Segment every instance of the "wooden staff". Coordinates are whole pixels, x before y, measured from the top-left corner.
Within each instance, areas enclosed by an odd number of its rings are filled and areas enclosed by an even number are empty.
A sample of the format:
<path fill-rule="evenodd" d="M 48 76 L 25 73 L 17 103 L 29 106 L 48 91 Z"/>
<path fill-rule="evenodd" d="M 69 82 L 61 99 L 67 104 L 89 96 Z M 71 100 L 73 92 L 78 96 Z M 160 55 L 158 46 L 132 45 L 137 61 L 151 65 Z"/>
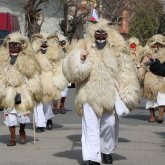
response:
<path fill-rule="evenodd" d="M 33 132 L 34 142 L 33 142 L 35 145 L 36 141 L 36 136 L 35 123 L 35 115 L 33 110 Z"/>

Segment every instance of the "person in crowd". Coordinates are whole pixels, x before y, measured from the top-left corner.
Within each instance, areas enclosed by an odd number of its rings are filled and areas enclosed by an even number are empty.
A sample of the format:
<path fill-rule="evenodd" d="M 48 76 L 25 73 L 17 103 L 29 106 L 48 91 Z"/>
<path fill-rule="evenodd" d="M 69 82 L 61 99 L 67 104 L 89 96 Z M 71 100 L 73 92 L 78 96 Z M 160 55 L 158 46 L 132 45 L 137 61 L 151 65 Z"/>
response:
<path fill-rule="evenodd" d="M 77 113 L 82 116 L 82 153 L 84 165 L 98 165 L 102 162 L 106 164 L 112 164 L 113 162 L 112 154 L 114 151 L 118 142 L 119 122 L 118 115 L 126 114 L 138 104 L 140 96 L 140 87 L 135 68 L 128 51 L 126 42 L 120 34 L 110 26 L 107 20 L 103 19 L 99 19 L 96 24 L 90 23 L 88 27 L 86 37 L 75 44 L 75 42 L 64 61 L 63 66 L 63 71 L 68 81 L 75 83 L 76 91 L 76 96 L 75 101 Z"/>
<path fill-rule="evenodd" d="M 61 48 L 61 44 L 59 38 L 56 34 L 42 33 L 41 34 L 37 33 L 32 35 L 32 46 L 35 52 L 35 56 L 41 67 L 41 80 L 43 87 L 43 91 L 42 104 L 38 104 L 35 109 L 36 115 L 36 124 L 39 131 L 44 131 L 44 127 L 47 127 L 48 129 L 52 129 L 53 125 L 52 118 L 54 117 L 52 100 L 57 100 L 62 97 L 61 96 L 61 92 L 67 87 L 67 81 L 64 76 L 62 70 L 62 63 L 64 56 L 64 52 Z"/>
<path fill-rule="evenodd" d="M 162 123 L 163 121 L 164 112 L 165 106 L 165 81 L 163 77 L 157 76 L 160 71 L 159 72 L 159 68 L 157 68 L 157 64 L 160 62 L 164 62 L 165 60 L 165 55 L 164 57 L 165 51 L 165 38 L 164 36 L 160 34 L 156 34 L 149 39 L 146 44 L 144 54 L 143 52 L 142 64 L 146 64 L 145 65 L 141 65 L 141 69 L 140 67 L 141 73 L 141 77 L 144 82 L 144 95 L 147 99 L 146 105 L 146 109 L 150 109 L 150 113 L 149 122 L 154 122 L 157 120 L 158 123 Z M 156 118 L 155 112 L 157 108 L 159 113 L 158 118 Z M 150 59 L 151 55 L 153 58 L 154 59 Z M 149 58 L 150 60 L 146 60 Z"/>
<path fill-rule="evenodd" d="M 37 33 L 32 35 L 32 46 L 35 52 L 35 56 L 37 60 L 40 65 L 41 69 L 41 76 L 40 74 L 42 84 L 43 86 L 43 92 L 42 103 L 44 104 L 51 103 L 52 99 L 59 99 L 61 96 L 61 92 L 66 88 L 68 83 L 64 75 L 63 74 L 62 70 L 63 52 L 61 49 L 58 36 L 55 34 L 44 33 L 42 34 Z"/>
<path fill-rule="evenodd" d="M 140 42 L 138 38 L 134 37 L 130 37 L 127 41 L 129 47 L 130 53 L 131 56 L 133 61 L 135 63 L 137 70 L 140 66 L 140 61 L 143 49 L 143 47 Z"/>
<path fill-rule="evenodd" d="M 128 44 L 131 57 L 136 67 L 136 70 L 138 77 L 139 78 L 139 72 L 140 64 L 141 66 L 140 62 L 143 50 L 143 46 L 142 46 L 140 41 L 137 37 L 131 36 L 133 37 L 130 37 L 127 41 Z M 143 82 L 139 79 L 139 83 L 140 81 L 141 93 L 142 98 L 143 96 Z"/>
<path fill-rule="evenodd" d="M 61 114 L 65 114 L 66 113 L 65 106 L 65 102 L 68 92 L 68 87 L 70 86 L 70 82 L 68 85 L 61 93 L 60 103 L 59 111 L 58 111 L 58 100 L 54 100 L 53 104 L 54 108 L 54 114 L 59 114 L 57 113 L 60 111 Z M 67 53 L 68 47 L 68 42 L 65 36 L 60 33 L 59 32 L 58 36 L 60 43 L 61 50 L 63 51 L 63 58 L 65 58 Z"/>
<path fill-rule="evenodd" d="M 26 123 L 30 122 L 28 114 L 32 111 L 37 103 L 41 101 L 42 95 L 42 86 L 40 78 L 40 67 L 37 62 L 35 58 L 33 58 L 33 51 L 31 46 L 27 38 L 22 35 L 18 32 L 15 32 L 8 35 L 4 40 L 3 44 L 0 49 L 0 71 L 1 69 L 0 76 L 0 107 L 4 107 L 4 115 L 5 119 L 4 123 L 9 127 L 10 135 L 10 141 L 6 146 L 16 146 L 16 125 L 20 122 L 20 127 L 19 131 L 20 137 L 20 143 L 25 144 L 26 140 L 26 136 L 25 129 Z"/>
<path fill-rule="evenodd" d="M 62 90 L 60 101 L 59 111 L 58 112 L 58 100 L 54 100 L 54 105 L 53 103 L 54 107 L 54 114 L 59 114 L 57 113 L 60 111 L 61 114 L 65 114 L 66 113 L 65 106 L 65 102 L 68 92 L 68 88 L 72 88 L 76 87 L 74 85 L 74 83 L 68 83 L 67 89 L 66 87 L 63 91 Z M 60 45 L 64 55 L 63 59 L 64 58 L 65 58 L 67 54 L 68 48 L 69 47 L 67 38 L 63 35 L 60 33 L 59 32 L 58 37 L 60 41 Z"/>

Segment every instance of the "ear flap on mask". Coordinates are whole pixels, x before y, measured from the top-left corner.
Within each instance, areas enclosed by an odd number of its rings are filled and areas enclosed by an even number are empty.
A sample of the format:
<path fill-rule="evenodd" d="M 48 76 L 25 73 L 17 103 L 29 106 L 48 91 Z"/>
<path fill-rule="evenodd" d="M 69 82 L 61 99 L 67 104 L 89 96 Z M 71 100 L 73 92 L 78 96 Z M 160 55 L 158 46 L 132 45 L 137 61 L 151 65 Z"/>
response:
<path fill-rule="evenodd" d="M 113 22 L 109 22 L 108 21 L 107 26 L 111 26 L 115 24 Z"/>
<path fill-rule="evenodd" d="M 149 39 L 148 42 L 148 44 L 153 43 L 155 41 L 153 39 Z"/>
<path fill-rule="evenodd" d="M 8 46 L 8 42 L 10 39 L 10 37 L 8 36 L 4 38 L 6 39 L 3 40 L 3 46 L 6 48 Z"/>
<path fill-rule="evenodd" d="M 32 35 L 32 41 L 33 41 L 38 38 L 38 39 L 42 39 L 43 37 L 40 33 L 36 33 Z"/>
<path fill-rule="evenodd" d="M 22 48 L 26 49 L 28 45 L 28 41 L 25 39 L 21 39 L 20 42 L 22 46 Z"/>
<path fill-rule="evenodd" d="M 58 42 L 59 40 L 59 36 L 58 38 L 57 34 L 52 34 L 47 37 L 48 40 L 53 39 L 57 40 Z"/>

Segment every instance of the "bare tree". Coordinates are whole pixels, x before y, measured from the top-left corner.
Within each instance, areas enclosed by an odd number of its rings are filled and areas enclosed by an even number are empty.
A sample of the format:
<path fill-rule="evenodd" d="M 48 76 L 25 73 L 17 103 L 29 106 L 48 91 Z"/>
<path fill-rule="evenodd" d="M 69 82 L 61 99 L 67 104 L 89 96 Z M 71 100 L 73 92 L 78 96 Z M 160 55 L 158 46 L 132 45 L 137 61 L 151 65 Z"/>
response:
<path fill-rule="evenodd" d="M 39 13 L 42 9 L 40 7 L 41 4 L 46 3 L 49 1 L 47 0 L 28 0 L 27 3 L 24 8 L 25 10 L 25 35 L 29 37 L 30 39 L 32 35 L 32 34 L 36 33 L 40 33 L 41 27 L 44 20 L 44 16 L 43 19 L 39 25 L 40 15 L 40 13 Z"/>
<path fill-rule="evenodd" d="M 101 13 L 103 17 L 109 20 L 115 24 L 120 24 L 122 19 L 122 15 L 121 14 L 123 10 L 128 10 L 130 14 L 130 19 L 133 15 L 135 10 L 136 3 L 138 3 L 134 0 L 116 0 L 118 1 L 114 0 L 101 0 L 102 4 L 102 9 Z M 99 0 L 98 0 L 99 2 L 101 1 Z"/>
<path fill-rule="evenodd" d="M 61 22 L 60 25 L 61 29 L 64 33 L 65 37 L 66 35 L 68 39 L 71 44 L 72 38 L 78 39 L 83 38 L 84 28 L 85 21 L 86 21 L 88 16 L 90 16 L 91 10 L 91 6 L 90 2 L 92 2 L 92 0 L 91 1 L 89 0 L 84 4 L 83 5 L 81 0 L 67 0 L 64 4 L 64 18 Z"/>
<path fill-rule="evenodd" d="M 163 5 L 161 0 L 139 0 L 136 6 L 134 15 L 130 21 L 131 21 L 129 29 L 130 36 L 131 35 L 138 37 L 142 43 L 143 44 L 145 44 L 147 40 L 151 37 L 156 33 L 162 33 L 163 35 L 163 31 L 164 31 L 162 27 L 164 26 L 164 21 L 165 19 L 163 19 Z"/>

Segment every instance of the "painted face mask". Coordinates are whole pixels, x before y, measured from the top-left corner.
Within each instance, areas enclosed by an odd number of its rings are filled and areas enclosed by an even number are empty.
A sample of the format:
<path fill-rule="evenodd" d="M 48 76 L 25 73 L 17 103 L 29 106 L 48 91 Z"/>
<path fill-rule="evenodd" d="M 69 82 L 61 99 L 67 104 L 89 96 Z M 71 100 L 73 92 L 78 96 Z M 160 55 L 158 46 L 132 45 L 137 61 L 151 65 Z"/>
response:
<path fill-rule="evenodd" d="M 9 45 L 9 51 L 11 59 L 10 60 L 10 64 L 13 65 L 14 65 L 20 52 L 22 49 L 21 44 L 17 42 L 10 42 Z"/>
<path fill-rule="evenodd" d="M 130 46 L 131 51 L 132 50 L 136 50 L 137 45 L 135 43 L 131 43 Z"/>
<path fill-rule="evenodd" d="M 40 50 L 42 54 L 46 54 L 47 48 L 48 48 L 47 41 L 44 41 L 41 46 L 40 49 Z"/>
<path fill-rule="evenodd" d="M 106 40 L 108 35 L 104 30 L 97 30 L 94 35 L 95 39 L 95 43 L 97 48 L 100 50 L 104 48 L 106 44 Z"/>

